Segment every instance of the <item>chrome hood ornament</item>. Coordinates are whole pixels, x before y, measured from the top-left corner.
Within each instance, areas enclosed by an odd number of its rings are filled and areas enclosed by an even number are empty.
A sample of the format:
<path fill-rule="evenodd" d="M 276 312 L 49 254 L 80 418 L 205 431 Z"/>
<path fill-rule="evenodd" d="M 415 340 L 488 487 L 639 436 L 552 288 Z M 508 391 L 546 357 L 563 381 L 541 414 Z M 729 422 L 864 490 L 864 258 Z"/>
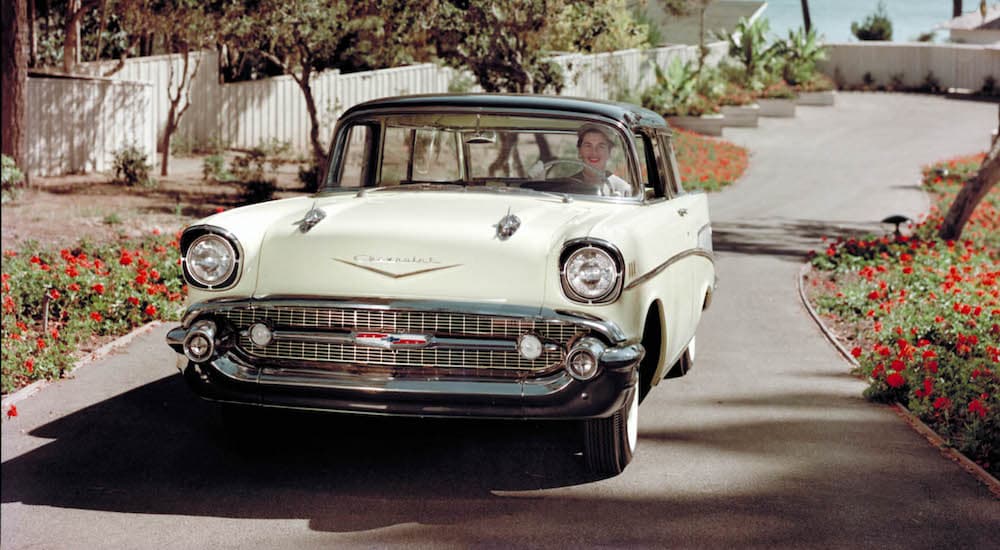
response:
<path fill-rule="evenodd" d="M 521 220 L 510 212 L 510 208 L 508 208 L 507 214 L 495 225 L 497 238 L 504 241 L 510 238 L 519 228 L 521 224 Z"/>
<path fill-rule="evenodd" d="M 301 233 L 306 233 L 326 217 L 326 213 L 322 210 L 316 207 L 315 202 L 310 209 L 301 220 L 294 222 L 298 226 Z"/>

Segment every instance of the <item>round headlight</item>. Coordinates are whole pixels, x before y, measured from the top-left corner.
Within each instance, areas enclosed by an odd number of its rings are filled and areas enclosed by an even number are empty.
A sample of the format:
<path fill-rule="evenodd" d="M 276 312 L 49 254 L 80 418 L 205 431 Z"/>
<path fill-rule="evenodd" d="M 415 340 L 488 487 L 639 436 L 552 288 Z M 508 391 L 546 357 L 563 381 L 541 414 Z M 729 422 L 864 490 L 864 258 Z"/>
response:
<path fill-rule="evenodd" d="M 610 294 L 615 288 L 618 277 L 618 271 L 614 260 L 609 253 L 600 248 L 589 246 L 575 251 L 566 259 L 564 271 L 565 280 L 571 291 L 583 299 L 590 300 L 598 300 Z"/>
<path fill-rule="evenodd" d="M 215 234 L 206 234 L 196 239 L 190 246 L 186 254 L 185 260 L 188 272 L 196 283 L 210 287 L 224 282 L 232 275 L 236 265 L 236 255 L 233 247 L 227 239 Z"/>

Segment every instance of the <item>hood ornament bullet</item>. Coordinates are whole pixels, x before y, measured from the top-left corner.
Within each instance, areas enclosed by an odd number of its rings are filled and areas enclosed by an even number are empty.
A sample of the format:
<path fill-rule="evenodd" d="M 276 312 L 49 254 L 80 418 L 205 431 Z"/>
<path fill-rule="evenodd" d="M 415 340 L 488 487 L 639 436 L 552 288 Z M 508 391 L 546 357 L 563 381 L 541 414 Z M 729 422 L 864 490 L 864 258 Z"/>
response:
<path fill-rule="evenodd" d="M 310 209 L 301 220 L 294 223 L 298 225 L 300 233 L 306 233 L 326 217 L 326 213 L 322 210 L 316 207 L 315 202 Z"/>
<path fill-rule="evenodd" d="M 504 241 L 510 238 L 519 228 L 521 224 L 521 220 L 510 212 L 510 208 L 508 208 L 507 214 L 495 225 L 497 238 Z"/>

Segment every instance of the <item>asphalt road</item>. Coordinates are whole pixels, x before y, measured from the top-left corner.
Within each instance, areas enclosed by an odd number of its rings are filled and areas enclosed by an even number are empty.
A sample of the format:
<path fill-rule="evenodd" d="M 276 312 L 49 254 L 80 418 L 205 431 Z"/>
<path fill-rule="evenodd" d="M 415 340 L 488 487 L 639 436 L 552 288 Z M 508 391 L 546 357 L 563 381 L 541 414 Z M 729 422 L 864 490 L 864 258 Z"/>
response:
<path fill-rule="evenodd" d="M 177 374 L 161 327 L 135 340 L 124 352 L 104 358 L 19 404 L 19 416 L 2 424 L 2 545 L 4 549 L 45 548 L 510 547 L 761 547 L 996 548 L 1000 535 L 1000 501 L 908 427 L 891 409 L 862 400 L 863 386 L 806 315 L 794 286 L 805 251 L 819 246 L 819 237 L 856 230 L 895 212 L 915 216 L 926 210 L 927 200 L 916 186 L 921 165 L 952 155 L 984 150 L 997 120 L 997 105 L 911 95 L 841 95 L 835 108 L 800 108 L 796 119 L 764 119 L 759 129 L 726 129 L 726 137 L 753 150 L 750 170 L 736 186 L 711 198 L 721 286 L 699 330 L 697 368 L 685 378 L 660 384 L 641 408 L 639 448 L 634 463 L 619 477 L 594 480 L 586 475 L 565 424 L 381 420 L 283 415 L 268 422 L 255 445 L 228 440 L 213 405 L 194 399 Z"/>

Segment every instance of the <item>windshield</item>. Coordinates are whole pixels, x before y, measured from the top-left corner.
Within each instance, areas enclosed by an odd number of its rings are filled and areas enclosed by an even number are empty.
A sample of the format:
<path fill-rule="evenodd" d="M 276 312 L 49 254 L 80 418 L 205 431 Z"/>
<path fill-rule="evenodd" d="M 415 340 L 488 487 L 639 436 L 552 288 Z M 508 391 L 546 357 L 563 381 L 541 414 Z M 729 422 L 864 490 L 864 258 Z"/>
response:
<path fill-rule="evenodd" d="M 424 189 L 446 188 L 526 190 L 602 197 L 634 197 L 640 194 L 630 177 L 625 144 L 620 133 L 611 125 L 567 119 L 472 113 L 424 114 L 390 115 L 356 122 L 341 131 L 332 181 L 334 188 L 382 188 L 414 186 Z"/>

